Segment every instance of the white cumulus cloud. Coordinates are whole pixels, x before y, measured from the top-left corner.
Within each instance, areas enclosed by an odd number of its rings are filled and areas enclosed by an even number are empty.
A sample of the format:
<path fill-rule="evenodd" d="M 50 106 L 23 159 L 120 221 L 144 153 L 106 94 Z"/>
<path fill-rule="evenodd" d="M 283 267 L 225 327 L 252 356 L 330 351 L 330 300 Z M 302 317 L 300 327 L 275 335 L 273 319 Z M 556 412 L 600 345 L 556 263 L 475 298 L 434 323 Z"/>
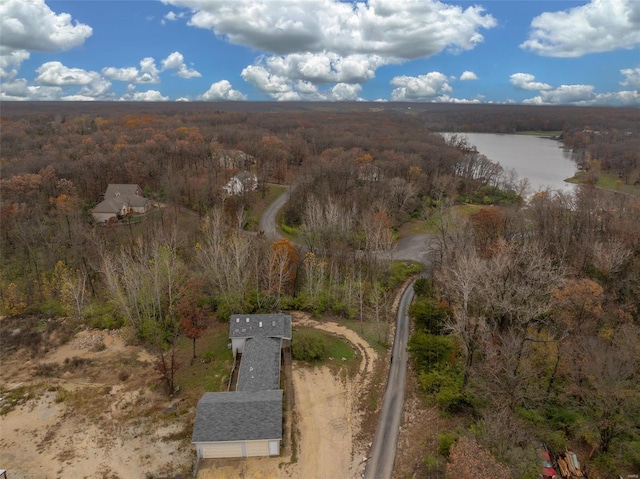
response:
<path fill-rule="evenodd" d="M 83 44 L 86 39 L 92 35 L 92 27 L 72 20 L 68 13 L 56 13 L 49 8 L 43 0 L 1 0 L 0 5 L 0 79 L 11 82 L 16 79 L 21 63 L 30 57 L 30 51 L 38 51 L 47 52 L 64 51 Z"/>
<path fill-rule="evenodd" d="M 292 82 L 286 77 L 274 74 L 270 72 L 264 67 L 260 65 L 250 65 L 244 69 L 241 73 L 242 78 L 249 83 L 253 84 L 260 91 L 277 99 L 291 98 L 294 88 Z"/>
<path fill-rule="evenodd" d="M 541 105 L 558 104 L 567 104 L 591 101 L 595 98 L 594 90 L 595 90 L 594 86 L 577 84 L 578 85 L 561 85 L 560 87 L 549 90 L 543 91 L 538 96 L 522 101 L 526 104 L 537 104 Z"/>
<path fill-rule="evenodd" d="M 160 83 L 159 71 L 155 63 L 155 59 L 152 57 L 146 57 L 140 61 L 140 68 L 134 67 L 126 67 L 122 68 L 112 67 L 106 67 L 102 69 L 102 74 L 107 78 L 118 81 L 122 81 L 139 84 L 155 84 Z"/>
<path fill-rule="evenodd" d="M 43 63 L 36 71 L 38 75 L 35 79 L 36 82 L 44 85 L 53 86 L 76 85 L 88 85 L 100 77 L 99 73 L 78 68 L 70 68 L 57 61 Z"/>
<path fill-rule="evenodd" d="M 478 80 L 477 76 L 474 72 L 470 71 L 464 71 L 460 77 L 461 82 L 462 81 L 469 81 Z"/>
<path fill-rule="evenodd" d="M 24 50 L 16 50 L 8 52 L 7 54 L 0 54 L 0 79 L 10 80 L 15 79 L 21 64 L 30 57 L 30 53 Z"/>
<path fill-rule="evenodd" d="M 121 98 L 121 100 L 126 101 L 149 102 L 162 102 L 170 100 L 168 97 L 162 95 L 159 91 L 155 90 L 149 90 L 142 92 L 138 92 L 133 89 L 129 89 Z"/>
<path fill-rule="evenodd" d="M 378 67 L 393 64 L 399 64 L 412 59 L 429 57 L 445 51 L 458 52 L 472 49 L 484 40 L 480 30 L 496 27 L 497 21 L 478 6 L 461 7 L 434 0 L 373 0 L 354 2 L 346 2 L 339 0 L 208 0 L 161 0 L 166 3 L 191 10 L 188 25 L 213 31 L 218 36 L 234 44 L 250 47 L 265 54 L 242 72 L 243 79 L 265 94 L 279 100 L 333 96 L 331 87 L 320 92 L 316 85 L 360 84 L 374 78 Z"/>
<path fill-rule="evenodd" d="M 334 101 L 350 101 L 359 100 L 358 96 L 362 89 L 362 86 L 358 84 L 353 84 L 339 83 L 334 86 L 331 90 L 330 95 L 330 99 Z"/>
<path fill-rule="evenodd" d="M 135 67 L 118 68 L 114 67 L 106 67 L 102 69 L 102 74 L 106 77 L 118 81 L 131 82 L 135 82 L 139 74 L 139 70 Z"/>
<path fill-rule="evenodd" d="M 181 18 L 184 18 L 185 14 L 185 12 L 176 13 L 172 11 L 169 11 L 163 18 L 160 22 L 165 25 L 166 21 L 176 21 Z"/>
<path fill-rule="evenodd" d="M 12 50 L 42 51 L 47 52 L 67 50 L 83 44 L 86 39 L 92 35 L 92 28 L 87 25 L 73 21 L 70 15 L 66 13 L 55 14 L 43 0 L 3 0 L 0 4 L 0 29 L 2 33 L 2 48 Z"/>
<path fill-rule="evenodd" d="M 231 2 L 220 0 L 203 1 L 199 0 L 162 0 L 166 3 L 188 8 L 193 11 L 190 21 L 190 25 L 211 30 L 233 43 L 252 47 L 261 51 L 279 54 L 331 51 L 343 56 L 354 54 L 374 54 L 407 59 L 430 56 L 449 48 L 464 50 L 470 49 L 484 40 L 478 30 L 493 28 L 498 24 L 495 19 L 478 6 L 462 7 L 443 3 L 436 0 L 371 0 L 367 2 L 347 3 L 336 0 L 238 0 Z"/>
<path fill-rule="evenodd" d="M 193 69 L 188 68 L 184 62 L 184 57 L 181 53 L 176 51 L 172 53 L 166 58 L 162 62 L 162 69 L 167 70 L 172 69 L 177 71 L 176 74 L 182 78 L 188 79 L 191 78 L 201 77 L 201 74 L 197 71 Z"/>
<path fill-rule="evenodd" d="M 632 69 L 623 69 L 619 71 L 625 78 L 620 84 L 624 86 L 628 86 L 633 88 L 640 89 L 640 67 Z"/>
<path fill-rule="evenodd" d="M 35 101 L 39 100 L 48 101 L 54 101 L 59 99 L 63 91 L 61 87 L 53 86 L 38 86 L 30 85 L 26 79 L 17 79 L 10 82 L 3 82 L 0 92 L 0 99 L 4 101 Z"/>
<path fill-rule="evenodd" d="M 432 100 L 439 96 L 453 91 L 449 83 L 449 78 L 445 75 L 439 72 L 431 72 L 416 77 L 412 76 L 398 76 L 393 78 L 390 82 L 392 86 L 396 87 L 392 92 L 392 99 L 395 101 L 425 101 Z"/>
<path fill-rule="evenodd" d="M 636 91 L 622 91 L 614 92 L 596 93 L 593 85 L 562 85 L 559 87 L 549 91 L 543 91 L 537 96 L 523 101 L 524 104 L 543 105 L 550 105 L 565 104 L 579 106 L 640 106 L 640 92 Z"/>
<path fill-rule="evenodd" d="M 57 95 L 65 95 L 58 98 L 63 100 L 87 98 L 105 100 L 111 99 L 114 94 L 110 91 L 111 83 L 97 72 L 85 70 L 80 68 L 68 67 L 57 61 L 51 61 L 43 64 L 36 69 L 37 76 L 34 81 L 41 87 L 62 87 L 57 90 L 48 90 L 48 97 L 53 94 Z M 40 90 L 31 90 L 27 89 L 26 93 L 32 92 L 37 94 L 34 99 L 40 98 Z M 64 94 L 74 87 L 81 87 L 74 93 Z"/>
<path fill-rule="evenodd" d="M 106 77 L 112 80 L 121 81 L 138 84 L 156 84 L 160 83 L 160 74 L 162 71 L 175 70 L 177 75 L 186 79 L 201 77 L 200 73 L 194 69 L 188 68 L 184 61 L 184 57 L 181 53 L 176 51 L 168 55 L 165 59 L 161 61 L 162 68 L 159 70 L 153 57 L 146 57 L 141 60 L 138 67 L 106 67 L 102 69 L 102 74 Z"/>
<path fill-rule="evenodd" d="M 623 48 L 632 48 L 640 44 L 640 0 L 592 0 L 588 3 L 565 11 L 545 12 L 532 20 L 528 39 L 519 46 L 542 56 L 559 57 L 577 57 L 596 52 L 605 52 Z"/>
<path fill-rule="evenodd" d="M 539 82 L 535 81 L 535 76 L 531 74 L 525 73 L 515 73 L 510 76 L 510 81 L 512 85 L 519 89 L 532 91 L 539 90 L 550 90 L 554 88 L 547 83 Z"/>
<path fill-rule="evenodd" d="M 227 80 L 222 80 L 212 84 L 208 90 L 201 97 L 202 100 L 209 101 L 243 101 L 247 99 L 246 95 L 245 95 L 239 91 L 233 89 L 231 83 Z"/>

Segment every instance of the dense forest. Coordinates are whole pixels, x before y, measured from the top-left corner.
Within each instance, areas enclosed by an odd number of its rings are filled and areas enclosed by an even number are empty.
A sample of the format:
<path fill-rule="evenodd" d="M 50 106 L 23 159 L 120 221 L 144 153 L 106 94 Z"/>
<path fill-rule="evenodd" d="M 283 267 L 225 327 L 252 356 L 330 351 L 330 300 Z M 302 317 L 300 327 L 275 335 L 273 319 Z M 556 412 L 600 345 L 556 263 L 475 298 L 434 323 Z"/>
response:
<path fill-rule="evenodd" d="M 388 255 L 403 226 L 411 222 L 427 225 L 437 245 L 429 277 L 416 281 L 417 298 L 410 310 L 416 326 L 409 346 L 426 408 L 436 406 L 442 415 L 456 420 L 457 427 L 443 436 L 437 455 L 426 451 L 416 459 L 416 477 L 490 477 L 538 478 L 540 469 L 535 450 L 542 442 L 558 453 L 568 448 L 578 451 L 592 479 L 640 471 L 640 198 L 583 185 L 572 194 L 544 190 L 527 197 L 522 183 L 457 136 L 442 137 L 437 131 L 542 132 L 561 139 L 579 154 L 579 166 L 593 176 L 606 171 L 630 186 L 640 181 L 640 125 L 637 109 L 390 104 L 53 104 L 3 104 L 0 145 L 1 297 L 5 317 L 68 318 L 71 327 L 127 328 L 157 354 L 163 381 L 173 391 L 173 347 L 181 335 L 197 340 L 210 317 L 225 322 L 231 314 L 302 310 L 377 323 L 380 343 L 385 343 L 394 292 L 418 266 L 391 262 Z M 154 206 L 145 216 L 125 215 L 105 226 L 95 221 L 90 213 L 112 183 L 139 185 Z M 287 238 L 274 241 L 258 231 L 258 214 L 273 194 L 287 190 L 292 194 L 279 219 Z M 222 188 L 243 169 L 257 174 L 257 189 L 230 196 Z M 30 342 L 36 355 L 41 337 L 14 338 L 7 350 Z"/>

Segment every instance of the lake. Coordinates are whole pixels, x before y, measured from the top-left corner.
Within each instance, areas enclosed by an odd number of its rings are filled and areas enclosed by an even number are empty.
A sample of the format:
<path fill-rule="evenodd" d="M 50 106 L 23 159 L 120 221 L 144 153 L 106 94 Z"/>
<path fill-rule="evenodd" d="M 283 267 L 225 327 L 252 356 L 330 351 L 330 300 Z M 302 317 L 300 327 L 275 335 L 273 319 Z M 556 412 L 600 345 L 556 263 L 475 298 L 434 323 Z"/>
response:
<path fill-rule="evenodd" d="M 578 169 L 573 152 L 563 150 L 561 142 L 536 136 L 478 133 L 456 133 L 460 136 L 466 137 L 469 143 L 475 146 L 477 150 L 491 160 L 499 163 L 505 170 L 512 169 L 516 171 L 519 179 L 528 178 L 533 192 L 543 189 L 561 190 L 565 192 L 573 192 L 575 185 L 563 181 L 573 176 Z"/>

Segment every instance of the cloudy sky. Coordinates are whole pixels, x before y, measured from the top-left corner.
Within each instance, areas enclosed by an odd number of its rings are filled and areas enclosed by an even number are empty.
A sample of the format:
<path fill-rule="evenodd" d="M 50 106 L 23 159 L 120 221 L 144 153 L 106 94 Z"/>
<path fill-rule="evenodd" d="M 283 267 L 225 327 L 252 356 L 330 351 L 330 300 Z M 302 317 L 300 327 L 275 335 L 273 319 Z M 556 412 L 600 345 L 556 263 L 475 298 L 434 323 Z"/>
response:
<path fill-rule="evenodd" d="M 354 101 L 498 102 L 502 103 L 640 106 L 640 0 L 445 0 L 70 0 L 0 0 L 0 101 L 14 100 L 245 101 Z"/>

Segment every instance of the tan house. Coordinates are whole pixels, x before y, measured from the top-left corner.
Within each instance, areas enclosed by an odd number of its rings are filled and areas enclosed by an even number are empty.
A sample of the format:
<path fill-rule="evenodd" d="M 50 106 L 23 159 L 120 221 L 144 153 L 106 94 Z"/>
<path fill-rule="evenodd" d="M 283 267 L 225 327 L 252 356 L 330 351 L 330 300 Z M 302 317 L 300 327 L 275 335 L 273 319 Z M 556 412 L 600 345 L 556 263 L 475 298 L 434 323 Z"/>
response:
<path fill-rule="evenodd" d="M 143 214 L 149 210 L 150 204 L 148 199 L 144 198 L 143 193 L 139 186 L 134 184 L 109 184 L 104 196 L 104 200 L 94 207 L 92 211 L 92 215 L 97 222 L 102 223 L 108 222 L 112 218 L 116 218 L 119 216 L 125 216 L 132 213 Z"/>

